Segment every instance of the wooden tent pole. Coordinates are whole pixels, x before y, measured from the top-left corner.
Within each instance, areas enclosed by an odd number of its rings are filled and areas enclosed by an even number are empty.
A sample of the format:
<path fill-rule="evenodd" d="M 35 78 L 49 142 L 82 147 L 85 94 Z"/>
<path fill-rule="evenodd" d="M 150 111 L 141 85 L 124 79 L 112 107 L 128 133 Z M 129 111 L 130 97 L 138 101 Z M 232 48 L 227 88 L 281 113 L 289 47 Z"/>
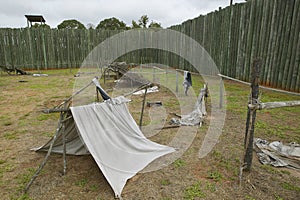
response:
<path fill-rule="evenodd" d="M 67 120 L 65 118 L 69 109 L 67 108 L 69 104 L 68 103 L 73 97 L 81 92 L 93 83 L 93 81 L 92 81 L 84 87 L 82 88 L 72 95 L 62 103 L 55 108 L 53 109 L 59 110 L 57 109 L 63 105 L 63 107 L 60 111 L 60 118 L 58 124 L 58 128 L 57 126 L 56 132 L 50 144 L 49 150 L 48 151 L 43 161 L 40 165 L 31 179 L 24 189 L 24 193 L 28 193 L 27 192 L 29 188 L 37 177 L 46 163 L 52 151 L 53 146 L 55 142 L 60 131 L 62 130 L 63 144 L 63 173 L 65 176 L 66 172 L 67 165 L 66 158 L 66 152 L 65 133 L 65 127 L 63 123 Z"/>
<path fill-rule="evenodd" d="M 93 84 L 93 81 L 92 81 L 85 86 L 73 94 L 67 99 L 62 103 L 64 104 L 65 102 L 65 104 L 72 99 L 72 98 L 80 93 L 88 87 Z"/>
<path fill-rule="evenodd" d="M 62 127 L 62 123 L 61 122 L 63 118 L 62 114 L 61 112 L 59 123 L 58 121 L 58 126 L 56 130 L 56 132 L 52 140 L 48 151 L 43 161 L 39 167 L 36 171 L 35 173 L 28 184 L 26 186 L 24 190 L 24 193 L 28 193 L 27 192 L 29 188 L 37 177 L 41 171 L 42 169 L 45 165 L 51 153 L 53 146 L 60 131 Z"/>
<path fill-rule="evenodd" d="M 62 136 L 63 144 L 63 175 L 67 174 L 66 173 L 67 166 L 66 155 L 66 143 L 65 130 L 65 126 L 63 123 L 62 128 L 62 134 L 63 138 Z"/>
<path fill-rule="evenodd" d="M 66 144 L 65 129 L 65 124 L 62 122 L 61 122 L 62 124 L 62 132 L 63 148 L 63 175 L 67 174 L 66 173 L 67 167 L 66 152 Z M 63 120 L 62 121 L 64 120 L 65 120 L 66 112 L 64 112 L 62 118 L 63 116 Z M 66 108 L 66 105 L 65 106 Z"/>
<path fill-rule="evenodd" d="M 145 89 L 145 93 L 143 99 L 142 109 L 141 112 L 140 121 L 139 124 L 141 130 L 142 127 L 142 123 L 143 115 L 145 104 L 146 97 L 147 91 L 147 86 Z"/>
<path fill-rule="evenodd" d="M 134 93 L 141 90 L 145 88 L 151 87 L 154 85 L 152 83 L 148 83 L 144 85 L 143 85 L 135 90 L 131 92 L 125 94 L 122 96 L 126 97 L 133 94 Z"/>

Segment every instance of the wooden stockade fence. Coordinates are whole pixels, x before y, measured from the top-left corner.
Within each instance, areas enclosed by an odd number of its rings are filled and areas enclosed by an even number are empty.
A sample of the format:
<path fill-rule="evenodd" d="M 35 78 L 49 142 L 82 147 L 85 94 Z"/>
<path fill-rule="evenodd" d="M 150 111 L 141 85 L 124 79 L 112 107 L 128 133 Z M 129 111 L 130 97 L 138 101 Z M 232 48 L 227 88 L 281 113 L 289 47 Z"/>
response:
<path fill-rule="evenodd" d="M 300 0 L 248 0 L 247 2 L 230 6 L 185 22 L 180 25 L 170 27 L 170 29 L 179 31 L 186 34 L 200 43 L 212 57 L 222 74 L 245 81 L 250 81 L 250 71 L 251 61 L 257 57 L 262 58 L 260 84 L 291 91 L 300 92 Z M 8 67 L 17 67 L 23 69 L 33 69 L 68 68 L 79 67 L 84 59 L 92 49 L 107 38 L 120 32 L 118 31 L 92 30 L 73 30 L 41 29 L 27 28 L 25 29 L 0 29 L 0 65 Z M 160 63 L 183 69 L 193 70 L 188 62 L 178 56 L 161 50 L 145 49 L 128 53 L 118 60 L 130 63 Z M 134 40 L 144 40 L 142 33 L 140 37 Z"/>
<path fill-rule="evenodd" d="M 80 67 L 83 61 L 96 45 L 115 34 L 121 31 L 93 30 L 55 29 L 31 28 L 23 28 L 21 29 L 0 29 L 0 66 L 5 66 L 9 68 L 16 67 L 28 70 L 50 69 L 71 68 Z"/>
<path fill-rule="evenodd" d="M 250 74 L 251 61 L 259 56 L 262 60 L 260 79 L 260 84 L 292 91 L 300 92 L 300 11 L 300 0 L 250 0 L 245 3 L 234 5 L 185 22 L 180 25 L 171 27 L 172 29 L 180 31 L 190 36 L 199 42 L 208 52 L 212 57 L 222 74 L 245 81 L 250 82 Z"/>

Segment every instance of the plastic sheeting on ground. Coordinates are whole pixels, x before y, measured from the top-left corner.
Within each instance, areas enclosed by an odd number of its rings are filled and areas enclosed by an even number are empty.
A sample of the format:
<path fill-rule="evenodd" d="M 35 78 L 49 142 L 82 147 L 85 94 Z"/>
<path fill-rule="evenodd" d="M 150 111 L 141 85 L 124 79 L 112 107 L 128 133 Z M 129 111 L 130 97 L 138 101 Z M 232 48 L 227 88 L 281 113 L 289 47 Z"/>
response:
<path fill-rule="evenodd" d="M 97 103 L 83 106 L 71 107 L 71 111 L 78 131 L 76 135 L 80 137 L 80 138 L 74 136 L 74 131 L 69 133 L 73 133 L 74 141 L 77 146 L 86 147 L 93 157 L 115 193 L 116 197 L 120 197 L 123 189 L 128 179 L 132 177 L 155 159 L 164 155 L 175 151 L 175 149 L 170 147 L 158 144 L 149 140 L 144 136 L 129 112 L 126 104 L 129 100 L 123 97 L 108 100 L 103 103 Z M 73 152 L 70 148 L 74 148 L 73 142 L 67 141 L 66 149 L 68 153 Z M 56 152 L 62 151 L 62 146 L 57 144 L 55 148 Z M 37 150 L 45 150 L 48 149 L 44 146 Z M 78 145 L 81 137 L 82 143 Z"/>
<path fill-rule="evenodd" d="M 295 143 L 290 143 L 286 145 L 278 141 L 275 141 L 270 143 L 266 140 L 261 139 L 259 138 L 255 138 L 254 143 L 258 150 L 257 154 L 259 159 L 262 164 L 268 164 L 277 167 L 287 167 L 294 168 L 300 170 L 300 145 Z"/>
<path fill-rule="evenodd" d="M 186 126 L 197 126 L 197 125 L 201 126 L 204 119 L 207 113 L 206 114 L 205 98 L 205 94 L 204 92 L 200 92 L 196 103 L 192 112 L 186 115 L 181 115 L 181 117 L 179 118 L 172 118 L 170 122 L 172 124 Z"/>

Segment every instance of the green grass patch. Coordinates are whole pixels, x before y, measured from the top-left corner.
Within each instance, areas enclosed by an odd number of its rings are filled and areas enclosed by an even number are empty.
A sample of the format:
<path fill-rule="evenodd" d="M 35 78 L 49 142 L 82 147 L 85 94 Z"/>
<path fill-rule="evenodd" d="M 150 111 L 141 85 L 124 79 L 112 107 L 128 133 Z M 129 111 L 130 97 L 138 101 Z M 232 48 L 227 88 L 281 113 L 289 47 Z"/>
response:
<path fill-rule="evenodd" d="M 17 132 L 8 132 L 4 134 L 4 138 L 8 140 L 13 140 L 18 139 Z"/>
<path fill-rule="evenodd" d="M 77 181 L 76 180 L 75 185 L 82 187 L 84 187 L 88 182 L 88 180 L 86 179 L 82 179 Z"/>
<path fill-rule="evenodd" d="M 44 121 L 50 119 L 51 115 L 47 114 L 40 114 L 37 118 L 37 120 L 42 121 Z"/>
<path fill-rule="evenodd" d="M 219 181 L 223 178 L 222 174 L 218 171 L 216 170 L 214 171 L 209 171 L 208 174 L 207 178 L 211 179 L 218 182 Z"/>
<path fill-rule="evenodd" d="M 283 200 L 285 199 L 281 197 L 277 194 L 274 194 L 274 196 L 275 200 Z"/>
<path fill-rule="evenodd" d="M 2 115 L 1 117 L 0 115 L 0 119 L 1 123 L 0 124 L 2 124 L 2 126 L 9 126 L 13 124 L 13 122 L 10 117 Z"/>
<path fill-rule="evenodd" d="M 203 191 L 201 187 L 201 184 L 199 180 L 198 182 L 186 188 L 184 192 L 184 197 L 182 197 L 186 200 L 193 200 L 197 198 L 205 198 L 206 196 L 206 195 Z"/>
<path fill-rule="evenodd" d="M 245 200 L 256 200 L 256 199 L 248 195 L 246 195 L 245 198 Z"/>
<path fill-rule="evenodd" d="M 268 173 L 273 174 L 280 174 L 280 171 L 278 170 L 274 167 L 270 165 L 260 165 L 260 167 L 268 172 Z"/>
<path fill-rule="evenodd" d="M 43 132 L 42 135 L 43 135 L 50 138 L 53 137 L 54 133 L 52 132 Z"/>
<path fill-rule="evenodd" d="M 25 120 L 30 114 L 30 112 L 27 113 L 19 118 L 19 120 Z"/>
<path fill-rule="evenodd" d="M 93 191 L 97 191 L 98 190 L 98 186 L 94 184 L 90 186 L 90 190 Z"/>
<path fill-rule="evenodd" d="M 28 183 L 31 179 L 36 170 L 33 168 L 28 168 L 24 173 L 17 175 L 17 177 L 16 178 L 19 185 L 18 186 L 18 191 L 22 191 L 25 187 L 26 183 L 27 185 Z"/>
<path fill-rule="evenodd" d="M 212 193 L 215 192 L 216 192 L 216 184 L 214 183 L 207 182 L 205 186 L 205 189 Z"/>
<path fill-rule="evenodd" d="M 212 156 L 217 162 L 217 164 L 216 165 L 221 168 L 224 168 L 229 171 L 233 171 L 234 174 L 235 167 L 231 161 L 223 155 L 220 151 L 214 150 L 213 149 L 211 156 L 212 154 Z M 234 161 L 237 163 L 239 163 L 239 158 L 236 158 Z M 230 151 L 235 151 L 234 149 Z"/>
<path fill-rule="evenodd" d="M 291 175 L 291 172 L 290 172 L 286 170 L 281 170 L 281 172 L 282 174 Z"/>
<path fill-rule="evenodd" d="M 22 194 L 22 195 L 16 198 L 12 198 L 12 200 L 32 200 L 32 198 L 30 198 L 28 194 Z"/>
<path fill-rule="evenodd" d="M 27 86 L 31 89 L 38 90 L 44 90 L 53 88 L 54 87 L 50 84 L 41 84 L 35 83 L 37 84 Z"/>
<path fill-rule="evenodd" d="M 257 131 L 263 135 L 268 135 L 266 136 L 270 137 L 274 136 L 283 139 L 287 139 L 288 137 L 285 133 L 290 130 L 292 129 L 294 129 L 289 127 L 284 125 L 285 126 L 279 125 L 270 125 L 266 122 L 265 121 L 257 120 L 255 124 L 255 127 L 256 131 Z"/>
<path fill-rule="evenodd" d="M 170 180 L 168 179 L 164 179 L 162 180 L 161 181 L 161 185 L 166 186 L 171 184 Z"/>
<path fill-rule="evenodd" d="M 284 182 L 284 184 L 283 182 L 281 186 L 283 186 L 281 187 L 287 190 L 293 191 L 300 192 L 300 187 L 299 187 L 295 185 L 293 185 L 287 182 Z"/>
<path fill-rule="evenodd" d="M 26 121 L 24 120 L 19 120 L 18 123 L 19 128 L 20 127 L 24 127 L 28 125 Z"/>
<path fill-rule="evenodd" d="M 13 124 L 13 122 L 11 121 L 6 121 L 2 124 L 5 126 L 9 126 Z"/>
<path fill-rule="evenodd" d="M 15 168 L 15 166 L 13 164 L 7 163 L 4 168 L 5 172 L 12 172 Z"/>
<path fill-rule="evenodd" d="M 185 161 L 181 159 L 177 159 L 173 164 L 175 168 L 180 168 L 185 166 L 186 165 Z"/>

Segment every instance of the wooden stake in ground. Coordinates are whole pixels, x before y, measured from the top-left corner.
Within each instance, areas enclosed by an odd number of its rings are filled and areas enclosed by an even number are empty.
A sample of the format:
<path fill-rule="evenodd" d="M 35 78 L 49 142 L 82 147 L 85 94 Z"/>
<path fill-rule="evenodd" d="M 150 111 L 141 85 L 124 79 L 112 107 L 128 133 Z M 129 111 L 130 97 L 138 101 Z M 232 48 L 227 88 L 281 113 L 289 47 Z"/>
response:
<path fill-rule="evenodd" d="M 259 94 L 259 77 L 261 64 L 261 60 L 260 59 L 256 59 L 253 63 L 252 69 L 251 80 L 251 94 L 249 98 L 248 107 L 247 119 L 246 123 L 245 142 L 244 140 L 245 149 L 244 162 L 245 166 L 245 170 L 250 171 L 252 163 L 253 151 L 254 128 L 255 126 L 256 112 L 258 105 L 259 107 L 259 102 L 258 98 Z"/>
<path fill-rule="evenodd" d="M 139 125 L 140 129 L 142 129 L 142 123 L 144 110 L 146 98 L 147 91 L 147 87 L 146 86 L 145 91 L 143 98 L 143 101 L 141 113 Z"/>

